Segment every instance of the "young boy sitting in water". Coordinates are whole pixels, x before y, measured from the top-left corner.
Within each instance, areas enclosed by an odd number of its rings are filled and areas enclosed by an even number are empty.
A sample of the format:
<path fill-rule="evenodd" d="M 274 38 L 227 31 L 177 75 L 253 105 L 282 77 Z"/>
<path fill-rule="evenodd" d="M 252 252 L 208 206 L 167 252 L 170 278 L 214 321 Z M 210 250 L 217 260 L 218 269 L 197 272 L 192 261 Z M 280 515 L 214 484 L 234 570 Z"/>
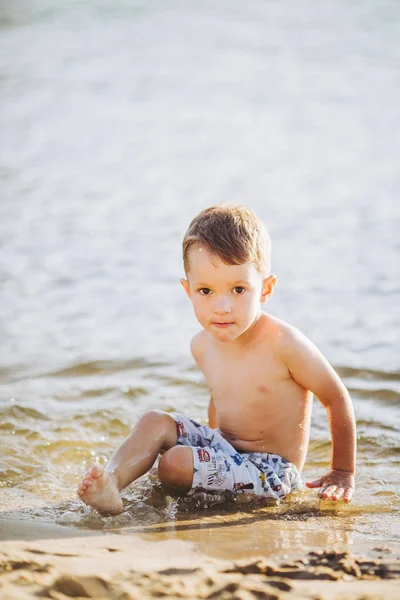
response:
<path fill-rule="evenodd" d="M 347 390 L 331 366 L 314 345 L 294 327 L 261 311 L 260 303 L 265 303 L 272 295 L 277 279 L 270 271 L 270 241 L 264 226 L 252 211 L 241 206 L 217 205 L 201 212 L 191 223 L 183 241 L 183 258 L 186 277 L 181 283 L 190 300 L 202 329 L 192 340 L 191 348 L 194 359 L 205 376 L 211 395 L 208 411 L 209 426 L 201 425 L 181 415 L 152 410 L 143 415 L 104 468 L 94 465 L 78 487 L 77 493 L 84 502 L 104 514 L 116 514 L 123 510 L 120 491 L 149 470 L 159 455 L 158 475 L 163 485 L 186 492 L 194 487 L 252 493 L 267 498 L 282 498 L 300 486 L 300 474 L 305 461 L 309 438 L 312 398 L 313 393 L 326 408 L 332 439 L 331 471 L 306 485 L 311 488 L 319 488 L 319 497 L 350 502 L 354 486 L 356 436 L 352 404 Z"/>

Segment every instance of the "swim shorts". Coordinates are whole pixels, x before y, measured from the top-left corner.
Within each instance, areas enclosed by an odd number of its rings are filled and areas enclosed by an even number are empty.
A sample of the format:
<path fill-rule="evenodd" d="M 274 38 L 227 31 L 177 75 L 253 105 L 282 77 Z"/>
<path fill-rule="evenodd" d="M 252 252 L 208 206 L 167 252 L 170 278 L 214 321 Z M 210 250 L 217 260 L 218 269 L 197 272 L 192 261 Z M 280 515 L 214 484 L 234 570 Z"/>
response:
<path fill-rule="evenodd" d="M 198 423 L 179 414 L 170 414 L 176 423 L 179 445 L 191 446 L 194 460 L 194 472 L 192 488 L 202 487 L 206 490 L 227 490 L 240 493 L 247 493 L 274 499 L 282 499 L 291 492 L 301 488 L 301 481 L 299 473 L 295 465 L 276 454 L 255 452 L 250 453 L 237 451 L 222 435 L 219 430 Z"/>

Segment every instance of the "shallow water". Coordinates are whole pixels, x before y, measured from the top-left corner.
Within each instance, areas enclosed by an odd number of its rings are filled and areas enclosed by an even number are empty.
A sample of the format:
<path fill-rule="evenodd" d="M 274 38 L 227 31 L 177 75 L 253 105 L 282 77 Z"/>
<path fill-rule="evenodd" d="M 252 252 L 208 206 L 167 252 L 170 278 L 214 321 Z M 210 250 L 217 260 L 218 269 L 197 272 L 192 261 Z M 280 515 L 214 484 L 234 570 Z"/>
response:
<path fill-rule="evenodd" d="M 399 224 L 400 83 L 398 77 L 400 8 L 397 2 L 322 5 L 319 1 L 273 2 L 167 3 L 133 1 L 60 3 L 50 0 L 3 2 L 0 11 L 0 300 L 0 505 L 5 517 L 69 524 L 83 528 L 107 528 L 158 536 L 185 536 L 202 546 L 211 536 L 215 553 L 269 547 L 279 552 L 295 545 L 351 544 L 358 540 L 387 544 L 399 542 L 400 455 Z M 209 204 L 227 199 L 251 205 L 267 223 L 273 240 L 273 268 L 279 283 L 267 310 L 297 326 L 316 343 L 341 374 L 353 397 L 358 425 L 358 492 L 352 505 L 336 511 L 309 491 L 278 507 L 222 503 L 207 509 L 167 498 L 152 474 L 124 492 L 125 513 L 105 520 L 89 513 L 71 494 L 83 473 L 93 461 L 104 462 L 144 409 L 177 410 L 204 421 L 208 391 L 189 354 L 189 340 L 198 327 L 178 280 L 182 275 L 179 243 L 192 216 Z M 310 448 L 304 479 L 322 473 L 329 463 L 329 437 L 324 411 L 315 402 Z M 266 543 L 265 524 L 274 528 L 274 540 Z"/>

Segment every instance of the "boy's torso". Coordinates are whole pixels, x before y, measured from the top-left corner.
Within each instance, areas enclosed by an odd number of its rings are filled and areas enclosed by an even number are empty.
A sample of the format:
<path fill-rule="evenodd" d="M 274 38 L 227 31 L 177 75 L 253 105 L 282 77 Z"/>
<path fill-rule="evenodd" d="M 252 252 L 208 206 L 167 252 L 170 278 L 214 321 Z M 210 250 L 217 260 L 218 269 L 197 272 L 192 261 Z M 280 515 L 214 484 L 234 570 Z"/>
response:
<path fill-rule="evenodd" d="M 278 454 L 295 465 L 301 471 L 307 451 L 312 401 L 312 395 L 294 380 L 280 355 L 280 337 L 285 324 L 263 314 L 256 340 L 244 348 L 217 344 L 208 333 L 203 332 L 203 350 L 200 366 L 205 376 L 215 405 L 218 427 L 225 438 L 238 450 L 248 452 L 268 452 Z"/>

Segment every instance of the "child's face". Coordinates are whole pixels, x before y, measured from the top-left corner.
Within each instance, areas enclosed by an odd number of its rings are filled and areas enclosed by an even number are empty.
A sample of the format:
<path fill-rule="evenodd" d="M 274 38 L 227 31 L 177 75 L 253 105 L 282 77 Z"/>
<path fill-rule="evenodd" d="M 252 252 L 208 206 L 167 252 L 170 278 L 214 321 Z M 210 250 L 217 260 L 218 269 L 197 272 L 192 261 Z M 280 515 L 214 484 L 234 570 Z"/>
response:
<path fill-rule="evenodd" d="M 222 342 L 227 342 L 236 340 L 255 323 L 260 314 L 260 302 L 265 302 L 271 295 L 277 279 L 272 275 L 264 279 L 252 262 L 238 265 L 227 265 L 215 254 L 211 253 L 199 244 L 194 244 L 189 251 L 189 266 L 188 279 L 180 281 L 192 302 L 195 314 L 199 322 L 213 337 Z"/>

